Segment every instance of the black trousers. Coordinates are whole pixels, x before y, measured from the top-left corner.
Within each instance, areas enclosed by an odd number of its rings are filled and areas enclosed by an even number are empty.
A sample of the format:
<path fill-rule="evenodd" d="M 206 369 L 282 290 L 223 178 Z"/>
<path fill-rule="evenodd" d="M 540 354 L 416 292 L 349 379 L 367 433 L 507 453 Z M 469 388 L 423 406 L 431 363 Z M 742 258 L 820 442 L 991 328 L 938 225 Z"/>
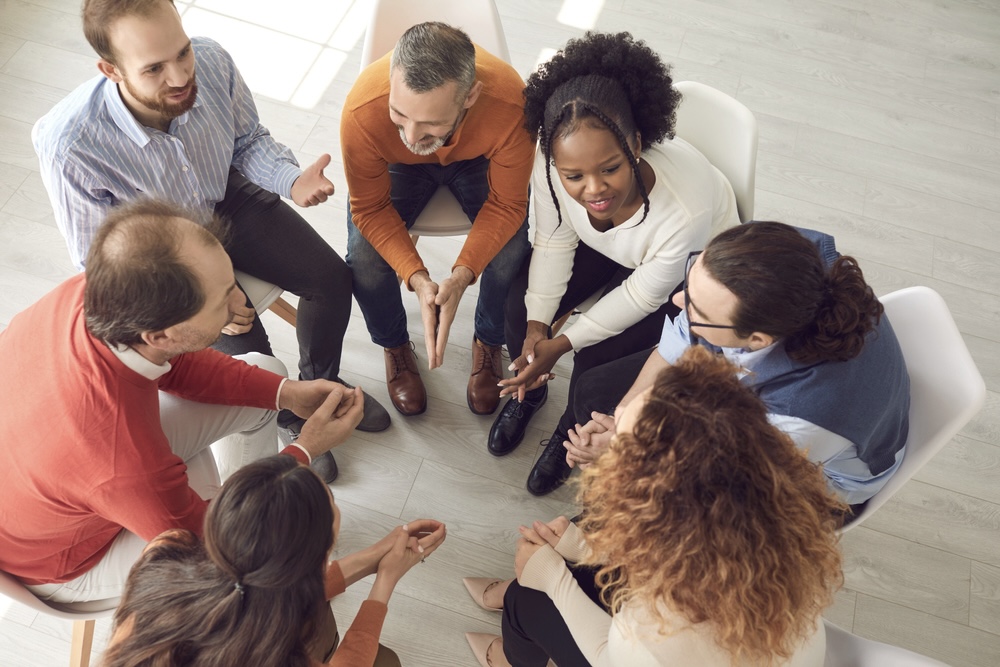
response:
<path fill-rule="evenodd" d="M 226 248 L 235 268 L 280 287 L 299 296 L 296 332 L 299 346 L 299 378 L 305 380 L 339 377 L 344 336 L 349 322 L 351 309 L 352 277 L 347 265 L 311 225 L 277 195 L 262 189 L 235 170 L 231 170 L 225 198 L 216 205 L 216 213 L 230 222 L 230 232 Z M 254 351 L 272 355 L 268 338 L 259 317 L 255 316 L 251 332 L 236 336 L 223 335 L 214 347 L 227 354 L 233 355 Z"/>
<path fill-rule="evenodd" d="M 521 586 L 515 578 L 505 594 L 502 621 L 502 631 L 504 652 L 509 662 L 515 667 L 544 667 L 550 658 L 560 667 L 589 667 L 589 663 L 580 651 L 559 611 L 546 593 Z M 590 599 L 607 611 L 607 607 L 601 602 L 595 580 L 596 568 L 571 565 L 570 570 L 580 586 Z"/>
<path fill-rule="evenodd" d="M 578 421 L 582 424 L 589 420 L 589 415 L 582 421 L 573 408 L 578 390 L 577 385 L 581 376 L 590 369 L 652 347 L 659 341 L 665 318 L 673 319 L 680 311 L 669 299 L 659 308 L 619 334 L 579 350 L 575 355 L 568 389 L 569 401 L 557 427 L 560 438 L 566 440 L 566 434 Z M 621 284 L 633 271 L 580 242 L 575 253 L 572 274 L 553 321 L 572 311 L 595 293 L 606 294 Z M 505 306 L 505 338 L 512 360 L 520 355 L 526 335 L 527 317 L 525 302 L 528 280 L 529 256 L 511 286 Z"/>

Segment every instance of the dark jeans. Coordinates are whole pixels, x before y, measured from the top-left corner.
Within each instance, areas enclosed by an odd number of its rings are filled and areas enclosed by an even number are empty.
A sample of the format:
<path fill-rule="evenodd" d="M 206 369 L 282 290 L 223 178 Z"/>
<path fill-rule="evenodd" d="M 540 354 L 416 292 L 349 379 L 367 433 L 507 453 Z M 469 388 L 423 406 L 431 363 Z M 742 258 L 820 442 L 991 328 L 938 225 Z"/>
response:
<path fill-rule="evenodd" d="M 568 391 L 569 402 L 559 422 L 558 432 L 564 440 L 568 431 L 578 422 L 583 424 L 590 420 L 589 413 L 584 420 L 572 408 L 579 392 L 578 383 L 582 374 L 593 368 L 613 361 L 641 350 L 647 350 L 658 343 L 666 317 L 672 320 L 680 310 L 669 299 L 657 309 L 619 334 L 579 350 L 575 353 Z M 581 242 L 576 249 L 571 277 L 556 313 L 555 320 L 572 311 L 595 293 L 604 294 L 619 286 L 634 270 L 626 268 Z M 527 315 L 525 303 L 528 281 L 528 269 L 530 262 L 526 261 L 512 285 L 506 301 L 506 340 L 511 358 L 515 358 L 521 354 L 527 327 Z"/>
<path fill-rule="evenodd" d="M 646 361 L 654 349 L 650 347 L 588 370 L 578 379 L 575 392 L 571 398 L 572 411 L 577 422 L 583 424 L 591 419 L 590 414 L 595 411 L 606 414 L 613 414 L 615 408 L 634 383 Z"/>
<path fill-rule="evenodd" d="M 502 618 L 502 631 L 504 652 L 509 662 L 515 667 L 543 667 L 550 658 L 560 667 L 589 667 L 589 663 L 578 648 L 561 614 L 547 594 L 539 591 L 521 586 L 515 578 L 505 594 Z M 601 602 L 595 580 L 596 568 L 571 565 L 570 570 L 579 585 L 592 601 L 607 611 L 607 607 Z"/>
<path fill-rule="evenodd" d="M 304 380 L 323 378 L 332 379 L 339 376 L 344 336 L 349 322 L 351 307 L 351 274 L 346 264 L 309 223 L 278 196 L 253 184 L 237 171 L 231 169 L 225 199 L 216 205 L 216 213 L 230 221 L 230 237 L 225 246 L 235 268 L 299 296 L 296 332 L 299 345 L 299 377 Z M 214 348 L 231 355 L 255 351 L 272 355 L 268 339 L 259 317 L 255 315 L 252 331 L 238 336 L 223 335 Z"/>
<path fill-rule="evenodd" d="M 354 294 L 364 315 L 367 327 L 374 343 L 385 348 L 397 347 L 409 341 L 404 310 L 397 274 L 355 226 L 348 205 L 348 250 L 346 260 L 354 275 Z M 481 157 L 444 166 L 433 164 L 389 165 L 392 204 L 409 230 L 441 184 L 447 185 L 470 220 L 474 222 L 489 194 L 488 172 L 489 160 Z M 479 297 L 475 313 L 475 333 L 477 338 L 487 345 L 501 345 L 504 341 L 504 317 L 503 306 L 510 284 L 529 252 L 526 216 L 521 228 L 492 259 L 479 278 Z"/>

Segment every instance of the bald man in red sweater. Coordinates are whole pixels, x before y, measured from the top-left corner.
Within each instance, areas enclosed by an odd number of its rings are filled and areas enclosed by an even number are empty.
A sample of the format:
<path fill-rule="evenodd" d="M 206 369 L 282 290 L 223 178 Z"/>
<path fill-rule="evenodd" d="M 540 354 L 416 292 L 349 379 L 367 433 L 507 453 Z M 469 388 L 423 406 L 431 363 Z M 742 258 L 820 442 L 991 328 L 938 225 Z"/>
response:
<path fill-rule="evenodd" d="M 432 21 L 411 27 L 400 39 L 393 52 L 370 65 L 359 76 L 345 102 L 341 123 L 341 144 L 349 193 L 347 262 L 353 273 L 353 288 L 373 341 L 384 349 L 387 385 L 394 407 L 404 415 L 420 414 L 426 409 L 426 396 L 409 339 L 398 279 L 417 295 L 420 304 L 429 369 L 441 365 L 457 308 L 467 287 L 480 278 L 467 403 L 474 414 L 492 414 L 499 403 L 498 381 L 504 377 L 499 354 L 504 341 L 504 304 L 509 287 L 528 253 L 527 226 L 528 186 L 534 154 L 534 141 L 523 125 L 523 80 L 509 64 L 473 44 L 462 30 Z M 473 225 L 448 277 L 433 279 L 406 232 L 441 185 L 449 187 Z"/>
<path fill-rule="evenodd" d="M 22 579 L 37 596 L 60 603 L 110 599 L 120 596 L 128 570 L 146 542 L 169 528 L 186 528 L 200 535 L 208 498 L 218 488 L 219 477 L 207 448 L 221 438 L 232 451 L 223 457 L 233 466 L 277 452 L 276 410 L 286 408 L 307 419 L 299 439 L 282 451 L 305 464 L 345 440 L 362 416 L 363 395 L 328 380 L 294 381 L 209 348 L 243 302 L 229 258 L 214 234 L 173 205 L 147 200 L 114 209 L 92 243 L 85 274 L 70 278 L 16 317 L 0 335 L 0 434 L 0 569 Z M 256 355 L 261 366 L 271 358 Z"/>

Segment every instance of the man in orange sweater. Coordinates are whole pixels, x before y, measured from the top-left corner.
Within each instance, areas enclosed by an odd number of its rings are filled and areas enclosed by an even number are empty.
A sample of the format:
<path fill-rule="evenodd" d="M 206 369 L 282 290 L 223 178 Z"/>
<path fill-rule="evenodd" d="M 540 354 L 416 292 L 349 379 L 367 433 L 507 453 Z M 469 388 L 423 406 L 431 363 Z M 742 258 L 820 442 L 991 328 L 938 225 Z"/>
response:
<path fill-rule="evenodd" d="M 528 253 L 526 213 L 535 142 L 523 126 L 523 82 L 511 65 L 473 45 L 464 31 L 433 22 L 413 26 L 401 37 L 394 51 L 363 70 L 346 99 L 341 122 L 341 144 L 349 193 L 347 262 L 354 276 L 354 291 L 374 343 L 384 348 L 388 390 L 395 408 L 405 415 L 421 414 L 426 408 L 426 395 L 409 338 L 398 278 L 417 295 L 421 310 L 429 368 L 440 367 L 457 307 L 467 287 L 482 276 L 475 318 L 472 367 L 466 399 L 474 414 L 491 414 L 499 403 L 498 381 L 503 377 L 499 351 L 504 341 L 504 301 L 510 284 Z M 472 222 L 472 227 L 448 277 L 434 281 L 406 232 L 441 185 L 448 186 Z"/>
<path fill-rule="evenodd" d="M 201 534 L 207 500 L 218 488 L 220 478 L 207 447 L 220 439 L 220 460 L 234 467 L 277 452 L 276 410 L 286 408 L 307 419 L 298 440 L 283 451 L 305 464 L 346 439 L 362 417 L 363 394 L 328 380 L 294 381 L 209 348 L 243 303 L 228 255 L 211 231 L 187 218 L 182 208 L 147 199 L 114 208 L 91 244 L 85 274 L 72 277 L 14 318 L 0 336 L 0 470 L 0 569 L 21 578 L 38 597 L 62 603 L 120 597 L 126 576 L 147 541 L 169 528 L 185 528 Z M 255 355 L 262 366 L 269 357 Z"/>

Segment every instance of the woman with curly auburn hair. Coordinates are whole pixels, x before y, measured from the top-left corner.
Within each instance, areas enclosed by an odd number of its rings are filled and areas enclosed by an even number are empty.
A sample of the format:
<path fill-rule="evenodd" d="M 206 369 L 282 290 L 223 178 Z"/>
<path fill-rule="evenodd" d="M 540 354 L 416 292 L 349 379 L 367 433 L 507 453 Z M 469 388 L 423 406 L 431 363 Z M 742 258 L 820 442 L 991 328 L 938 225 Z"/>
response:
<path fill-rule="evenodd" d="M 771 422 L 791 437 L 823 471 L 832 490 L 852 507 L 844 520 L 851 520 L 865 502 L 881 489 L 902 463 L 909 426 L 910 386 L 907 368 L 892 326 L 854 258 L 838 254 L 831 236 L 774 222 L 747 223 L 717 235 L 702 252 L 690 253 L 683 288 L 673 299 L 683 312 L 664 326 L 658 346 L 650 352 L 640 352 L 593 369 L 579 381 L 574 411 L 585 425 L 573 430 L 566 445 L 571 461 L 584 464 L 598 456 L 609 440 L 615 423 L 606 413 L 618 410 L 651 385 L 660 370 L 672 363 L 691 345 L 700 345 L 722 354 L 741 368 L 741 380 L 755 391 L 768 408 Z"/>
<path fill-rule="evenodd" d="M 530 418 L 546 399 L 548 373 L 563 353 L 576 352 L 570 384 L 571 398 L 578 375 L 587 369 L 654 345 L 664 318 L 678 313 L 668 297 L 681 281 L 687 252 L 701 248 L 718 232 L 739 223 L 735 197 L 727 179 L 692 146 L 674 135 L 675 111 L 682 97 L 673 87 L 669 68 L 649 46 L 626 33 L 591 33 L 567 43 L 564 49 L 528 78 L 525 94 L 525 126 L 540 138 L 532 178 L 535 233 L 531 258 L 511 287 L 506 306 L 506 341 L 517 376 L 503 381 L 501 394 L 511 396 L 492 426 L 487 449 L 497 457 L 513 451 L 523 437 Z M 568 476 L 562 444 L 574 423 L 572 411 L 567 408 L 543 455 L 530 473 L 526 488 L 537 496 L 550 492 Z M 550 325 L 594 295 L 601 297 L 580 319 L 552 338 Z"/>
<path fill-rule="evenodd" d="M 694 347 L 659 375 L 653 386 L 630 403 L 619 420 L 617 434 L 609 448 L 583 475 L 579 499 L 585 511 L 578 525 L 561 520 L 522 529 L 516 556 L 517 581 L 511 582 L 504 597 L 503 638 L 470 635 L 483 665 L 543 666 L 550 657 L 561 667 L 667 665 L 820 667 L 824 662 L 825 636 L 820 615 L 842 582 L 836 513 L 844 507 L 828 490 L 820 471 L 768 419 L 767 409 L 751 390 L 740 383 L 735 366 L 703 349 Z M 580 580 L 595 579 L 599 595 L 589 594 Z M 549 605 L 538 605 L 538 597 L 550 599 Z"/>
<path fill-rule="evenodd" d="M 234 665 L 261 667 L 399 667 L 398 656 L 378 642 L 389 599 L 401 576 L 435 550 L 445 538 L 445 525 L 433 520 L 410 521 L 370 547 L 333 562 L 328 561 L 339 531 L 340 513 L 327 486 L 313 471 L 288 456 L 263 458 L 240 469 L 228 479 L 206 513 L 203 545 L 191 531 L 171 530 L 152 540 L 131 570 L 114 622 L 114 632 L 102 663 L 103 667 L 188 667 Z M 375 573 L 374 585 L 341 643 L 328 600 L 359 579 Z"/>

